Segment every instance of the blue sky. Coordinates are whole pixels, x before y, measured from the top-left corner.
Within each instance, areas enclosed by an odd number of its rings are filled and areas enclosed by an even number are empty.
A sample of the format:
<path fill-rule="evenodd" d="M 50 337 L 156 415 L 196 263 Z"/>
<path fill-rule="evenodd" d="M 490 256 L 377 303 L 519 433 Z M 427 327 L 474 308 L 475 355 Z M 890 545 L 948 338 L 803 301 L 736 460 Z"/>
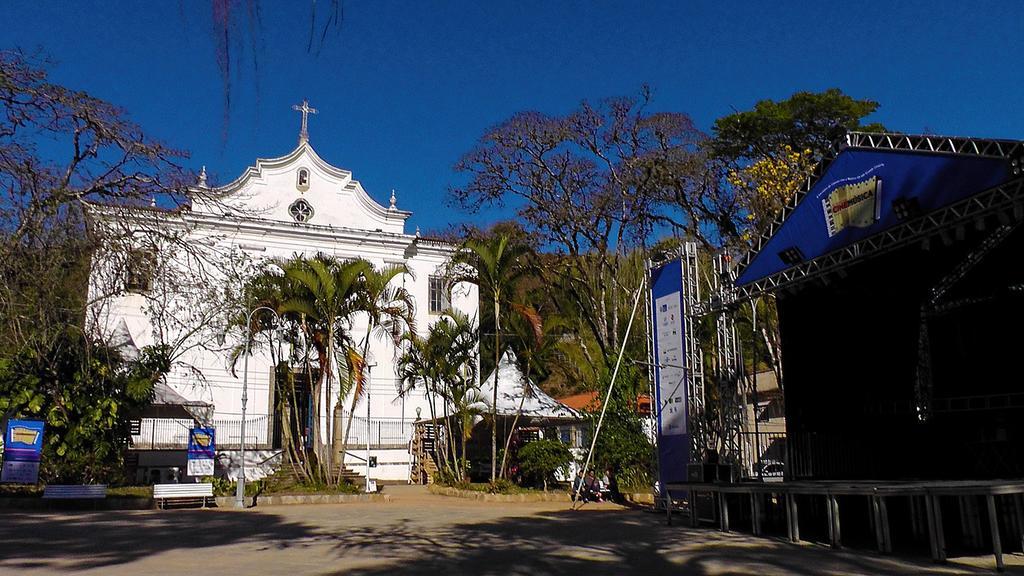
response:
<path fill-rule="evenodd" d="M 341 28 L 330 32 L 320 53 L 307 51 L 312 1 L 260 2 L 255 47 L 245 17 L 249 0 L 230 3 L 237 26 L 231 28 L 231 84 L 225 136 L 225 91 L 217 65 L 213 11 L 209 2 L 46 2 L 14 0 L 0 4 L 0 47 L 42 51 L 53 58 L 52 80 L 121 105 L 152 136 L 192 154 L 186 165 L 196 170 L 203 164 L 220 183 L 232 180 L 257 158 L 279 156 L 294 148 L 300 119 L 290 106 L 306 98 L 321 112 L 310 120 L 310 143 L 331 163 L 350 170 L 381 204 L 395 188 L 401 208 L 415 211 L 409 225 L 433 231 L 464 220 L 486 224 L 504 215 L 496 209 L 471 218 L 446 205 L 446 188 L 459 180 L 451 167 L 487 128 L 520 111 L 568 112 L 582 100 L 635 93 L 643 82 L 654 87 L 656 109 L 686 112 L 705 130 L 719 116 L 751 107 L 758 99 L 782 99 L 797 91 L 839 87 L 851 96 L 875 99 L 883 106 L 873 118 L 899 131 L 1024 139 L 1024 3 L 1017 0 L 801 2 L 784 1 L 570 2 L 541 1 L 495 2 L 345 2 Z M 318 0 L 321 17 L 330 2 Z"/>

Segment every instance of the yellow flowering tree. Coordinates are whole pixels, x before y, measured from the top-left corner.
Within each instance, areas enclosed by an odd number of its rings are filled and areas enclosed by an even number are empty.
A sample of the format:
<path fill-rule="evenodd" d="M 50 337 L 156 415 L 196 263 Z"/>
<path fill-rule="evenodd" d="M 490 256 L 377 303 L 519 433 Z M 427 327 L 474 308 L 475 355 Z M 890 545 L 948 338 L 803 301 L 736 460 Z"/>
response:
<path fill-rule="evenodd" d="M 763 231 L 779 214 L 784 206 L 791 200 L 803 181 L 810 175 L 815 163 L 811 149 L 805 149 L 801 151 L 795 150 L 790 145 L 784 145 L 777 153 L 762 157 L 743 167 L 729 170 L 726 177 L 745 213 L 746 224 L 743 239 L 749 242 L 751 238 Z"/>

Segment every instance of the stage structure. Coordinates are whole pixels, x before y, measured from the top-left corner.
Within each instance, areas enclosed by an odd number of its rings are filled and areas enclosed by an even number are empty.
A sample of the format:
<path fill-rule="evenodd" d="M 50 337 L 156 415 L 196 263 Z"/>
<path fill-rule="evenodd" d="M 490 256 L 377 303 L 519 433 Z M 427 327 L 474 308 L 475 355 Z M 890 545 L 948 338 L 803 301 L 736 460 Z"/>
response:
<path fill-rule="evenodd" d="M 789 460 L 785 473 L 788 479 L 988 479 L 1024 476 L 1024 397 L 1016 364 L 1022 342 L 1016 327 L 1024 320 L 1024 271 L 1020 265 L 1024 242 L 1024 145 L 1020 141 L 883 134 L 851 133 L 820 164 L 778 220 L 736 268 L 735 286 L 702 307 L 705 312 L 726 313 L 737 304 L 768 293 L 777 298 L 786 378 L 786 408 Z"/>
<path fill-rule="evenodd" d="M 749 381 L 745 377 L 735 318 L 738 306 L 728 259 L 720 255 L 702 260 L 696 242 L 687 242 L 682 246 L 678 257 L 649 267 L 651 339 L 648 348 L 651 352 L 650 366 L 656 403 L 657 433 L 660 479 L 667 482 L 729 479 L 753 475 L 755 463 L 747 461 L 741 439 Z M 700 339 L 701 327 L 709 322 L 714 326 L 714 346 L 709 346 Z M 713 353 L 713 371 L 706 380 L 705 374 L 705 356 Z M 714 386 L 707 387 L 708 378 Z"/>
<path fill-rule="evenodd" d="M 777 298 L 784 355 L 788 440 L 786 474 L 789 479 L 990 477 L 1024 474 L 1024 448 L 1011 448 L 1007 435 L 1023 435 L 1016 410 L 1024 409 L 1024 392 L 1016 390 L 1013 345 L 1021 340 L 996 336 L 1000 318 L 1012 327 L 1024 322 L 1024 272 L 1019 265 L 1024 242 L 1020 224 L 1024 218 L 1024 144 L 1018 141 L 849 132 L 816 167 L 779 219 L 740 262 L 730 262 L 726 256 L 699 254 L 696 243 L 686 243 L 675 260 L 650 267 L 652 321 L 657 331 L 658 282 L 666 267 L 678 268 L 687 416 L 689 480 L 715 480 L 730 472 L 706 464 L 729 465 L 732 477 L 755 476 L 759 454 L 744 450 L 743 440 L 750 432 L 743 412 L 754 386 L 745 371 L 735 325 L 738 311 L 762 295 Z M 670 365 L 659 354 L 656 334 L 650 345 L 659 421 L 669 406 L 658 390 Z M 664 428 L 659 427 L 659 453 L 662 470 L 678 466 L 666 459 Z M 952 440 L 962 458 L 943 453 L 942 442 Z M 995 467 L 980 462 L 979 444 L 998 463 Z M 967 441 L 980 422 L 983 437 Z M 705 360 L 714 363 L 705 376 Z"/>
<path fill-rule="evenodd" d="M 784 481 L 730 483 L 697 474 L 665 488 L 692 496 L 690 516 L 695 525 L 708 517 L 699 504 L 708 501 L 713 519 L 727 532 L 732 521 L 748 520 L 754 534 L 777 532 L 781 518 L 790 541 L 819 540 L 840 548 L 846 539 L 874 539 L 880 553 L 927 544 L 935 561 L 947 559 L 947 542 L 955 552 L 990 549 L 1002 570 L 1004 545 L 1018 552 L 1024 544 L 1024 396 L 1020 364 L 1024 310 L 1024 141 L 849 133 L 819 163 L 779 218 L 741 261 L 730 267 L 720 258 L 691 269 L 705 297 L 689 301 L 684 320 L 707 339 L 687 338 L 687 385 L 704 384 L 706 411 L 688 419 L 695 444 L 688 468 L 706 472 L 713 453 L 737 470 L 750 470 L 732 440 L 741 427 L 731 415 L 729 403 L 746 392 L 736 335 L 736 313 L 760 296 L 776 299 L 785 379 L 786 455 Z M 701 379 L 690 356 L 714 340 L 713 369 Z"/>

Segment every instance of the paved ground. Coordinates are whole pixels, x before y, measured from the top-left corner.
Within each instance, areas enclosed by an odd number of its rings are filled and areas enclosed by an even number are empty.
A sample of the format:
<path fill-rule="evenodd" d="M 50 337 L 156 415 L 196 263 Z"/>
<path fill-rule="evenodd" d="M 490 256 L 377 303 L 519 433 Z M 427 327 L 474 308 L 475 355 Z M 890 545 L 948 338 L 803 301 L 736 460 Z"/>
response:
<path fill-rule="evenodd" d="M 922 558 L 883 557 L 866 552 L 834 551 L 814 544 L 794 545 L 777 540 L 665 524 L 663 516 L 608 504 L 590 504 L 576 512 L 559 503 L 513 504 L 481 502 L 430 495 L 419 487 L 389 487 L 392 503 L 262 507 L 249 511 L 213 510 L 36 513 L 0 510 L 0 574 L 46 574 L 71 571 L 92 574 L 270 574 L 305 575 L 414 573 L 419 574 L 616 574 L 629 573 L 686 575 L 739 574 L 879 574 L 994 573 L 990 556 L 939 567 Z M 1024 573 L 1024 557 L 1006 556 L 1010 572 Z"/>

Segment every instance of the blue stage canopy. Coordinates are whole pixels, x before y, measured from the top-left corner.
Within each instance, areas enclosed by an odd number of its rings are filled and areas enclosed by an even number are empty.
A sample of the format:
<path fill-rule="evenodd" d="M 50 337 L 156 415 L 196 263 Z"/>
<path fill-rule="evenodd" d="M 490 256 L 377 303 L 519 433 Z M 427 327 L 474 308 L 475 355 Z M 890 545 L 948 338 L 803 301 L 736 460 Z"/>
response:
<path fill-rule="evenodd" d="M 1021 176 L 1012 174 L 1011 161 L 1021 162 L 1021 143 L 1010 141 L 972 141 L 961 139 L 956 141 L 974 144 L 973 153 L 950 151 L 939 152 L 899 149 L 892 142 L 931 142 L 928 137 L 886 136 L 888 145 L 847 146 L 836 156 L 767 240 L 762 240 L 760 249 L 749 255 L 736 280 L 736 286 L 743 287 L 830 254 L 998 186 Z M 998 149 L 998 153 L 977 154 L 977 142 L 990 143 Z M 935 139 L 941 143 L 954 141 Z"/>

